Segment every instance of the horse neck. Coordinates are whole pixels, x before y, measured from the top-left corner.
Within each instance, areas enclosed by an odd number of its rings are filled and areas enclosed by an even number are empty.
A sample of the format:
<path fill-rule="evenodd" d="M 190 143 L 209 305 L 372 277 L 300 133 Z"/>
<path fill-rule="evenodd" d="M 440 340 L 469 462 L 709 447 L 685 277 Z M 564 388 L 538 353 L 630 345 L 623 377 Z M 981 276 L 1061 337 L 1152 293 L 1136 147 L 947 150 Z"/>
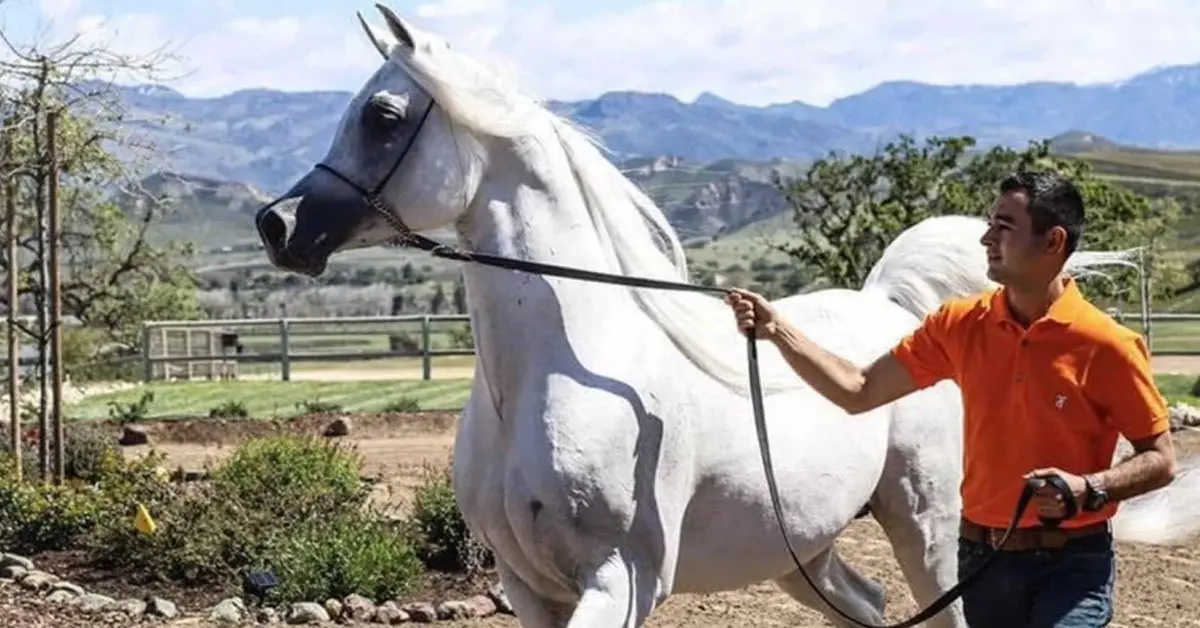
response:
<path fill-rule="evenodd" d="M 548 369 L 562 368 L 565 359 L 577 364 L 581 354 L 595 354 L 618 327 L 642 315 L 626 288 L 568 279 L 544 279 L 521 272 L 468 263 L 463 268 L 467 298 L 483 366 L 505 378 L 538 377 Z M 618 272 L 615 257 L 597 232 L 564 154 L 545 141 L 506 140 L 493 147 L 480 190 L 457 225 L 459 243 L 464 249 L 512 258 L 605 272 Z M 498 363 L 489 368 L 489 359 Z"/>

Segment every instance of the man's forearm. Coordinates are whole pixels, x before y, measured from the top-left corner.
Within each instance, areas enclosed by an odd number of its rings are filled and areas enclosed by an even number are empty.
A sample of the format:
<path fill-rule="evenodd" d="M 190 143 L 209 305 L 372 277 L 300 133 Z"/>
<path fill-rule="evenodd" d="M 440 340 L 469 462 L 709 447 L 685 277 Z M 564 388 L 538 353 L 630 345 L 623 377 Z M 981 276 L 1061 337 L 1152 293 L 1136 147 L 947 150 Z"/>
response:
<path fill-rule="evenodd" d="M 780 323 L 778 331 L 770 337 L 784 358 L 797 374 L 819 393 L 848 412 L 855 413 L 868 409 L 863 400 L 865 381 L 862 370 L 856 365 L 823 349 L 786 323 Z"/>
<path fill-rule="evenodd" d="M 1157 449 L 1149 449 L 1137 453 L 1109 469 L 1093 475 L 1103 489 L 1107 491 L 1112 501 L 1119 501 L 1132 498 L 1162 487 L 1170 483 L 1175 476 L 1175 466 L 1173 458 L 1169 454 Z"/>

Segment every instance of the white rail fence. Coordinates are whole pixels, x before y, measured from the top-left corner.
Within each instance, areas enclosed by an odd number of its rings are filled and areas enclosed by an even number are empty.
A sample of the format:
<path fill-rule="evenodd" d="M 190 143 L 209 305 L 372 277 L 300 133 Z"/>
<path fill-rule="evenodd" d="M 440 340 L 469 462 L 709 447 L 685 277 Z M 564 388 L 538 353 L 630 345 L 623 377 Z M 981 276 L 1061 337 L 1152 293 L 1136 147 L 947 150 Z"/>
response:
<path fill-rule="evenodd" d="M 152 321 L 144 323 L 141 362 L 144 381 L 181 378 L 236 379 L 241 364 L 277 364 L 280 377 L 286 381 L 292 378 L 294 364 L 308 362 L 330 364 L 392 359 L 419 359 L 422 379 L 431 380 L 435 359 L 449 356 L 473 356 L 475 352 L 470 339 L 468 315 L 463 314 L 432 315 L 219 319 L 175 321 Z M 1109 310 L 1110 314 L 1123 323 L 1132 325 L 1150 341 L 1153 354 L 1159 356 L 1200 356 L 1200 323 L 1200 313 L 1148 313 Z M 1160 338 L 1153 338 L 1150 328 L 1156 325 Z M 348 339 L 344 344 L 339 341 L 340 336 Z M 377 342 L 384 337 L 388 339 L 386 343 Z"/>

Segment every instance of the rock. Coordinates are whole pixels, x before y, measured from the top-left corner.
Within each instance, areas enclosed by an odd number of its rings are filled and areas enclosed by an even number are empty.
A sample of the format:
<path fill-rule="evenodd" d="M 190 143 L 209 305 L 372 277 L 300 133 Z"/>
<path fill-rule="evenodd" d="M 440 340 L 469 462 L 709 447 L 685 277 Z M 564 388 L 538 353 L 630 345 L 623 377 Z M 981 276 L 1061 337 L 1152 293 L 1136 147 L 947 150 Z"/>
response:
<path fill-rule="evenodd" d="M 444 620 L 449 620 L 466 619 L 470 617 L 470 612 L 469 608 L 465 602 L 452 600 L 443 602 L 436 607 L 437 619 Z"/>
<path fill-rule="evenodd" d="M 373 601 L 358 594 L 352 594 L 343 599 L 343 609 L 340 615 L 343 618 L 361 622 L 369 621 L 375 614 L 376 610 L 376 606 Z"/>
<path fill-rule="evenodd" d="M 143 429 L 132 426 L 125 426 L 118 441 L 121 446 L 134 446 L 145 445 L 149 443 L 149 436 Z"/>
<path fill-rule="evenodd" d="M 80 596 L 84 594 L 83 588 L 73 583 L 66 581 L 56 581 L 50 585 L 49 590 L 53 592 L 64 591 L 76 596 Z"/>
<path fill-rule="evenodd" d="M 78 596 L 66 590 L 56 590 L 47 595 L 45 599 L 47 602 L 55 604 L 63 604 L 75 601 Z"/>
<path fill-rule="evenodd" d="M 58 581 L 57 577 L 51 574 L 35 570 L 27 572 L 24 576 L 19 579 L 19 583 L 22 588 L 33 591 L 40 591 L 48 589 L 51 585 Z"/>
<path fill-rule="evenodd" d="M 445 601 L 437 607 L 437 617 L 442 620 L 484 618 L 495 614 L 497 606 L 489 596 L 479 595 L 460 601 Z"/>
<path fill-rule="evenodd" d="M 33 571 L 35 567 L 32 560 L 18 555 L 5 553 L 0 556 L 0 568 L 15 566 L 21 567 L 25 571 Z"/>
<path fill-rule="evenodd" d="M 410 618 L 406 612 L 398 607 L 396 603 L 392 601 L 387 601 L 377 607 L 374 619 L 375 623 L 386 625 L 396 625 L 408 622 Z"/>
<path fill-rule="evenodd" d="M 352 425 L 350 419 L 346 417 L 339 417 L 328 424 L 323 433 L 324 437 L 343 437 L 349 435 Z"/>
<path fill-rule="evenodd" d="M 278 612 L 273 607 L 265 607 L 257 609 L 255 617 L 258 623 L 269 624 L 277 623 L 279 620 Z"/>
<path fill-rule="evenodd" d="M 325 609 L 331 618 L 336 618 L 341 617 L 343 610 L 343 605 L 341 601 L 332 598 L 325 601 L 324 606 Z"/>
<path fill-rule="evenodd" d="M 179 611 L 176 605 L 172 601 L 157 597 L 152 597 L 147 600 L 146 614 L 169 619 L 173 619 L 179 616 Z"/>
<path fill-rule="evenodd" d="M 468 598 L 465 602 L 470 612 L 470 617 L 477 618 L 483 618 L 488 617 L 496 613 L 498 609 L 498 605 L 489 596 L 483 595 L 478 595 Z"/>
<path fill-rule="evenodd" d="M 1178 404 L 1169 408 L 1169 414 L 1171 429 L 1175 431 L 1186 428 L 1200 427 L 1200 409 L 1184 404 Z"/>
<path fill-rule="evenodd" d="M 437 620 L 437 612 L 432 604 L 420 602 L 415 602 L 404 605 L 401 609 L 409 615 L 411 621 L 419 623 L 431 623 Z"/>
<path fill-rule="evenodd" d="M 103 607 L 102 612 L 120 613 L 130 618 L 137 619 L 142 617 L 147 607 L 146 602 L 136 599 L 123 599 L 125 600 L 116 601 Z"/>
<path fill-rule="evenodd" d="M 114 599 L 110 597 L 93 593 L 86 593 L 76 599 L 79 609 L 89 613 L 98 612 L 105 608 L 109 605 L 115 603 Z"/>
<path fill-rule="evenodd" d="M 211 611 L 208 618 L 215 623 L 229 623 L 233 624 L 240 623 L 244 618 L 246 609 L 243 601 L 239 598 L 228 598 L 218 603 Z"/>
<path fill-rule="evenodd" d="M 514 615 L 515 612 L 503 589 L 501 583 L 497 582 L 489 588 L 488 595 L 495 604 L 498 612 Z"/>
<path fill-rule="evenodd" d="M 313 624 L 330 621 L 330 616 L 326 610 L 322 605 L 310 602 L 300 602 L 292 604 L 289 610 L 287 618 L 287 623 L 292 624 Z"/>
<path fill-rule="evenodd" d="M 15 581 L 24 577 L 28 571 L 27 569 L 19 565 L 9 565 L 4 567 L 0 567 L 0 578 Z"/>

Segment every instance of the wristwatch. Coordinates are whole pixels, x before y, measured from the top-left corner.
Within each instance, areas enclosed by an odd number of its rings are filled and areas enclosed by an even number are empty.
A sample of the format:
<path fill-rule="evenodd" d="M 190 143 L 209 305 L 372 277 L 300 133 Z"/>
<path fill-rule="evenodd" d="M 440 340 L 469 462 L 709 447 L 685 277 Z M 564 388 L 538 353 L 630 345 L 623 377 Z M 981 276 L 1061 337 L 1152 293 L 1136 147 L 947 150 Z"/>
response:
<path fill-rule="evenodd" d="M 1092 476 L 1088 475 L 1083 477 L 1086 487 L 1086 491 L 1084 503 L 1082 506 L 1085 511 L 1093 512 L 1098 511 L 1104 507 L 1109 503 L 1110 497 L 1106 490 L 1099 486 L 1097 481 Z"/>

